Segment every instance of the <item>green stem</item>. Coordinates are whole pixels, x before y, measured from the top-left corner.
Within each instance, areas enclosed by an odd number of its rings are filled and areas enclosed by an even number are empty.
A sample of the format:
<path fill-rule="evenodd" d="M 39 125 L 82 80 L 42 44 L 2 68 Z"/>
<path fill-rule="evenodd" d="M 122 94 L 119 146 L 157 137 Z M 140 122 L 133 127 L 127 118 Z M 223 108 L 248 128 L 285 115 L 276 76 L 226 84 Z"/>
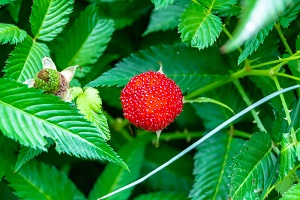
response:
<path fill-rule="evenodd" d="M 296 77 L 288 74 L 282 73 L 275 73 L 276 76 L 280 76 L 292 79 L 298 81 L 300 81 L 300 77 Z"/>
<path fill-rule="evenodd" d="M 251 69 L 259 68 L 262 67 L 273 64 L 281 63 L 281 65 L 285 64 L 290 61 L 295 60 L 296 60 L 300 59 L 300 56 L 298 56 L 300 53 L 300 51 L 296 53 L 287 58 L 284 58 L 280 59 L 267 62 L 264 63 L 251 66 Z"/>
<path fill-rule="evenodd" d="M 239 80 L 234 80 L 233 82 L 236 87 L 241 95 L 247 106 L 253 105 L 252 104 L 246 93 L 240 83 Z M 262 131 L 266 132 L 266 130 L 263 125 L 259 117 L 257 112 L 253 109 L 250 111 L 260 131 Z"/>
<path fill-rule="evenodd" d="M 288 53 L 292 55 L 293 53 L 286 40 L 281 30 L 280 24 L 278 23 L 276 23 L 275 26 L 276 29 L 280 37 L 280 38 L 284 45 Z"/>
<path fill-rule="evenodd" d="M 226 34 L 228 38 L 232 40 L 233 38 L 230 32 L 226 29 L 225 25 L 222 26 L 222 31 Z M 242 50 L 239 46 L 237 49 L 241 54 Z"/>
<path fill-rule="evenodd" d="M 191 141 L 189 140 L 196 138 L 201 138 L 204 134 L 204 132 L 184 132 L 182 133 L 173 133 L 161 134 L 160 137 L 160 141 L 161 141 L 165 140 L 163 141 L 177 140 L 186 139 L 187 141 Z M 155 139 L 156 139 L 156 135 L 155 137 L 152 138 Z"/>
<path fill-rule="evenodd" d="M 291 125 L 291 119 L 289 110 L 284 97 L 283 94 L 280 94 L 279 96 L 280 98 L 285 112 L 286 118 L 287 121 L 289 126 Z M 291 128 L 291 136 L 294 144 L 297 144 L 297 140 L 296 135 L 293 128 Z M 280 86 L 279 82 L 277 78 L 278 77 L 273 77 L 273 79 L 277 88 L 278 91 L 282 89 Z"/>
<path fill-rule="evenodd" d="M 185 98 L 186 100 L 191 99 L 197 97 L 206 92 L 221 86 L 225 84 L 246 76 L 254 75 L 261 76 L 270 76 L 270 70 L 252 70 L 248 68 L 244 68 L 232 74 L 228 77 L 224 79 L 217 81 L 214 82 L 196 90 L 185 96 Z"/>
<path fill-rule="evenodd" d="M 234 129 L 233 133 L 235 137 L 239 137 L 247 139 L 250 139 L 252 136 L 253 135 L 246 132 L 239 130 Z M 224 131 L 228 134 L 231 134 L 230 130 L 228 130 Z"/>

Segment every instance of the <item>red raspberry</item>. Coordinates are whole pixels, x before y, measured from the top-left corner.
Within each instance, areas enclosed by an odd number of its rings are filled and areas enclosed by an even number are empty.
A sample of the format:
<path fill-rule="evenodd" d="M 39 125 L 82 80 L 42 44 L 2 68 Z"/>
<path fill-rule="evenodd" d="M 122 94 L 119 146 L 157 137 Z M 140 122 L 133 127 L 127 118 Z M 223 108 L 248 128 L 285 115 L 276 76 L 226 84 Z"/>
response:
<path fill-rule="evenodd" d="M 149 71 L 138 75 L 132 78 L 122 91 L 121 95 L 121 99 L 124 115 L 124 117 L 137 127 L 140 127 L 146 130 L 158 132 L 162 130 L 168 126 L 181 112 L 183 107 L 183 98 L 182 93 L 180 89 L 173 80 L 169 79 L 162 72 L 157 72 Z"/>

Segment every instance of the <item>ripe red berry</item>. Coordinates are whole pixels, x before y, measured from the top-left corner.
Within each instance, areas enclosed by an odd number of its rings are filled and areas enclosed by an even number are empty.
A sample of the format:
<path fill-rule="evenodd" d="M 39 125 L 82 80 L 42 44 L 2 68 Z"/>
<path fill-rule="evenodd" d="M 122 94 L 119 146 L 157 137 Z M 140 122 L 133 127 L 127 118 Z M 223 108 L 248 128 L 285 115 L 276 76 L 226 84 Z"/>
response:
<path fill-rule="evenodd" d="M 138 75 L 132 78 L 122 91 L 121 95 L 121 99 L 124 115 L 124 117 L 130 121 L 134 125 L 142 128 L 149 131 L 153 131 L 157 132 L 162 130 L 168 126 L 181 112 L 183 107 L 183 98 L 182 93 L 180 89 L 173 80 L 169 79 L 162 72 L 157 72 L 149 71 Z"/>

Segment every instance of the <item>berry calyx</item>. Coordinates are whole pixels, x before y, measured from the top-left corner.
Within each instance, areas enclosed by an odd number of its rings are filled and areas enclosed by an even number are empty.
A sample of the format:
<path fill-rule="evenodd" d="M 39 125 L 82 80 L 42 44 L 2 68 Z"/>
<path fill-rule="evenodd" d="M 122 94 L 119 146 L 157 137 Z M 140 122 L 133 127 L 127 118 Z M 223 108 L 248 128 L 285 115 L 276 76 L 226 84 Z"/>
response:
<path fill-rule="evenodd" d="M 132 78 L 122 91 L 121 96 L 121 101 L 125 119 L 127 119 L 133 124 L 138 127 L 142 128 L 149 131 L 153 131 L 158 133 L 165 128 L 181 113 L 183 106 L 183 98 L 182 93 L 180 89 L 173 80 L 169 79 L 163 73 L 159 72 L 148 71 L 138 75 Z"/>
<path fill-rule="evenodd" d="M 60 75 L 56 70 L 52 69 L 42 69 L 37 75 L 34 80 L 35 80 L 35 87 L 43 90 L 47 93 L 54 93 L 60 89 Z"/>

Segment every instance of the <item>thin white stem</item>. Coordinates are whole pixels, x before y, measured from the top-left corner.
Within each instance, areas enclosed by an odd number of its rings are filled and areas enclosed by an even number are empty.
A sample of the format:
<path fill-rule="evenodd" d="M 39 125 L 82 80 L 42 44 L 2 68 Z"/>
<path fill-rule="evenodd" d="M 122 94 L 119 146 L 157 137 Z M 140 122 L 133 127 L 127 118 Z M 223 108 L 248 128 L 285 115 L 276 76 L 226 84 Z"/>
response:
<path fill-rule="evenodd" d="M 300 88 L 300 85 L 296 85 L 281 90 L 273 93 L 261 99 L 250 106 L 241 111 L 235 115 L 218 126 L 210 132 L 194 143 L 185 149 L 165 163 L 160 166 L 143 177 L 121 188 L 102 197 L 97 200 L 99 200 L 104 199 L 118 193 L 134 186 L 144 181 L 153 175 L 166 167 L 172 163 L 192 150 L 207 139 L 209 138 L 240 117 L 247 113 L 251 110 L 255 108 L 273 98 L 281 94 L 294 89 Z"/>

